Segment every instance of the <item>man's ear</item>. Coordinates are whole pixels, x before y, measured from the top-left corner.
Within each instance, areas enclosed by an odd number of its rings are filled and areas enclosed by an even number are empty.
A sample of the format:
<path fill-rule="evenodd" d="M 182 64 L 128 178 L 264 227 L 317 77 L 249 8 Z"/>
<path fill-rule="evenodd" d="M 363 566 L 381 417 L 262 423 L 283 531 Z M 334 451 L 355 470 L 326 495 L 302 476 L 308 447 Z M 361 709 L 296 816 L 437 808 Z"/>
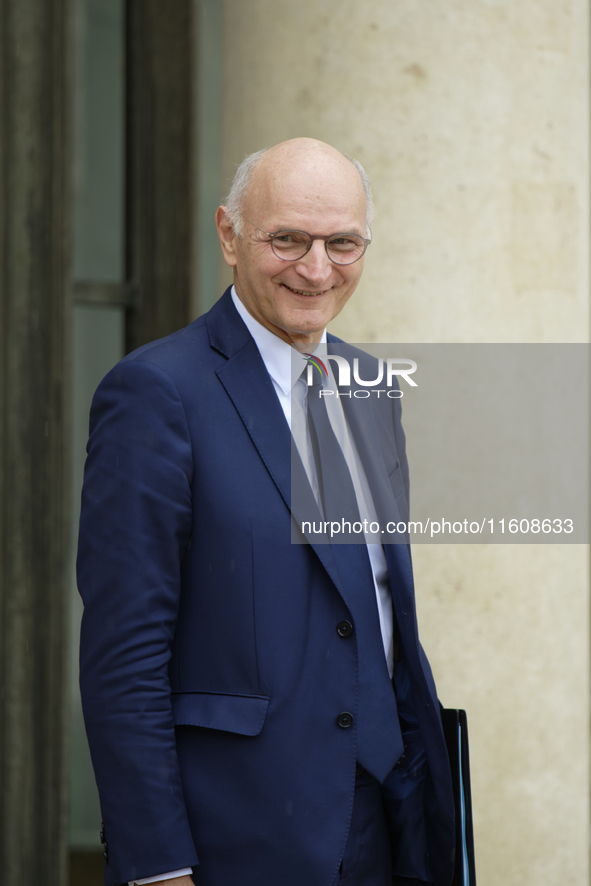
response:
<path fill-rule="evenodd" d="M 231 267 L 235 267 L 237 263 L 235 248 L 234 244 L 236 236 L 227 211 L 226 206 L 220 205 L 216 212 L 215 218 L 217 230 L 224 258 L 227 264 Z"/>

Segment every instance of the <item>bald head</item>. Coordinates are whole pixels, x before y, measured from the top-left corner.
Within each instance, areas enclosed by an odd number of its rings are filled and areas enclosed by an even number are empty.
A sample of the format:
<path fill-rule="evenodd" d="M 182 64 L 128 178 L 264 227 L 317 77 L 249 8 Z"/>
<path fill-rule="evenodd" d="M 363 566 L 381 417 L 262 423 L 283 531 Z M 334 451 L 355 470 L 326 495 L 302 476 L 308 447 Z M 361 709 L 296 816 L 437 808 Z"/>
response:
<path fill-rule="evenodd" d="M 365 174 L 360 166 L 329 145 L 313 139 L 297 138 L 283 143 L 247 158 L 238 170 L 226 205 L 218 208 L 216 218 L 221 247 L 227 264 L 233 268 L 235 290 L 239 299 L 254 318 L 280 338 L 293 344 L 307 344 L 319 340 L 327 323 L 337 315 L 354 292 L 363 271 L 365 247 L 369 239 L 368 224 L 373 214 L 370 194 L 368 206 Z M 300 251 L 297 245 L 302 231 L 308 235 L 308 246 Z M 339 261 L 347 249 L 352 261 Z M 351 245 L 356 243 L 358 251 L 353 257 Z"/>
<path fill-rule="evenodd" d="M 272 191 L 278 196 L 287 191 L 295 178 L 307 179 L 310 187 L 310 198 L 314 198 L 313 194 L 315 181 L 334 184 L 348 183 L 352 191 L 358 191 L 361 184 L 365 205 L 365 229 L 363 236 L 369 236 L 374 214 L 373 202 L 368 178 L 362 166 L 353 158 L 345 155 L 326 143 L 312 138 L 295 138 L 249 155 L 238 167 L 225 206 L 235 232 L 240 235 L 243 229 L 242 213 L 248 215 L 245 203 L 260 200 L 267 201 Z M 322 200 L 322 195 L 322 187 L 315 196 L 317 200 Z"/>

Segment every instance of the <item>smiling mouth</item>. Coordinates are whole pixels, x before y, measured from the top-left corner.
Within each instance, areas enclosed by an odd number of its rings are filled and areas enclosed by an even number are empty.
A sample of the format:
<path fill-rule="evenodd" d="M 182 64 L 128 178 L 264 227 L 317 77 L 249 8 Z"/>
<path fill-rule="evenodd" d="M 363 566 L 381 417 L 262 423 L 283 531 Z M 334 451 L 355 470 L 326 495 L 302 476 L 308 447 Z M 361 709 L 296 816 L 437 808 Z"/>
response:
<path fill-rule="evenodd" d="M 305 291 L 296 289 L 287 285 L 283 283 L 282 285 L 286 288 L 295 293 L 300 295 L 312 297 L 322 295 L 329 290 L 313 291 Z"/>

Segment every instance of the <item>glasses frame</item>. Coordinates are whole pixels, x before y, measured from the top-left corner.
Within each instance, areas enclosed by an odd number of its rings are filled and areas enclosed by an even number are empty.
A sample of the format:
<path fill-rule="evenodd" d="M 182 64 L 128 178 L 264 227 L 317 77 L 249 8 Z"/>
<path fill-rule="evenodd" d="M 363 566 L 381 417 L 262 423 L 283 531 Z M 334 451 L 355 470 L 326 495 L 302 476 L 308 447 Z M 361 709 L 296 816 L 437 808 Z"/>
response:
<path fill-rule="evenodd" d="M 268 237 L 274 254 L 279 259 L 286 262 L 297 261 L 304 257 L 310 250 L 315 240 L 323 240 L 326 254 L 330 261 L 337 265 L 350 265 L 360 260 L 364 255 L 371 242 L 371 238 L 364 238 L 357 234 L 353 234 L 356 237 L 360 237 L 364 244 L 363 252 L 351 262 L 339 262 L 334 260 L 328 253 L 328 242 L 341 236 L 351 236 L 352 232 L 338 232 L 328 236 L 312 236 L 307 232 L 296 229 L 287 229 L 274 232 L 267 232 L 254 223 L 254 222 L 239 211 L 240 216 L 252 225 L 263 234 Z M 274 250 L 274 238 L 287 233 L 294 233 L 303 234 L 309 238 L 309 243 L 302 255 L 295 258 L 285 258 Z"/>

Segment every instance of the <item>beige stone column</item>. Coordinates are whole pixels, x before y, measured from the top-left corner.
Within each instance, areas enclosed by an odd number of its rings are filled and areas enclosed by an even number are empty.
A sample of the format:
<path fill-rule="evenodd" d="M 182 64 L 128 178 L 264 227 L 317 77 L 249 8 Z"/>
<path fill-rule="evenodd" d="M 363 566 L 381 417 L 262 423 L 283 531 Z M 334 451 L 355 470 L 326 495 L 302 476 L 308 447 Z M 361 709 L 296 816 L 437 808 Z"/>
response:
<path fill-rule="evenodd" d="M 516 342 L 586 342 L 589 335 L 589 5 L 581 0 L 433 0 L 422 2 L 382 0 L 299 0 L 225 0 L 223 172 L 226 190 L 236 165 L 246 153 L 297 135 L 317 136 L 354 155 L 366 166 L 374 187 L 377 216 L 362 285 L 332 330 L 351 341 Z M 422 637 L 434 667 L 443 703 L 467 708 L 470 722 L 479 886 L 586 886 L 588 882 L 589 709 L 588 550 L 581 546 L 465 546 L 418 546 L 414 553 Z"/>

